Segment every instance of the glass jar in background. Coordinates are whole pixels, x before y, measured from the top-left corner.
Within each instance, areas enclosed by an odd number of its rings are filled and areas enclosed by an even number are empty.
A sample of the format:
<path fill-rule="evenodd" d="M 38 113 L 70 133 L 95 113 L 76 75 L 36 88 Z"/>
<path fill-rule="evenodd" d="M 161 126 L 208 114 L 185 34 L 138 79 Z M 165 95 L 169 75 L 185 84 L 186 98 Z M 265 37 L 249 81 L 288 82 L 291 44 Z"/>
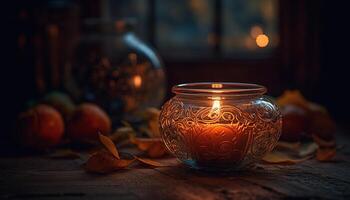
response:
<path fill-rule="evenodd" d="M 138 119 L 139 114 L 144 108 L 151 107 L 159 107 L 162 102 L 165 95 L 165 76 L 162 62 L 157 53 L 138 38 L 133 31 L 133 23 L 129 20 L 119 20 L 114 22 L 95 19 L 89 19 L 84 24 L 81 39 L 77 42 L 75 50 L 66 67 L 65 78 L 65 86 L 72 96 L 78 101 L 82 102 L 84 101 L 93 102 L 103 107 L 110 115 L 113 122 L 123 119 L 134 121 Z"/>

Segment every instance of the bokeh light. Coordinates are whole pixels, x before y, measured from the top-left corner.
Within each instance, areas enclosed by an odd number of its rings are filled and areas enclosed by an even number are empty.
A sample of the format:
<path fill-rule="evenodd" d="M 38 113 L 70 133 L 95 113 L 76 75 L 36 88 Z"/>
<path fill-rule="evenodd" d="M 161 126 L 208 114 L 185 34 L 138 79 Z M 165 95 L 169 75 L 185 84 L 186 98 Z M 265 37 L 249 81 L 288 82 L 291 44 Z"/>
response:
<path fill-rule="evenodd" d="M 264 34 L 261 34 L 256 37 L 256 42 L 257 46 L 262 48 L 266 47 L 269 43 L 269 38 L 268 36 Z"/>

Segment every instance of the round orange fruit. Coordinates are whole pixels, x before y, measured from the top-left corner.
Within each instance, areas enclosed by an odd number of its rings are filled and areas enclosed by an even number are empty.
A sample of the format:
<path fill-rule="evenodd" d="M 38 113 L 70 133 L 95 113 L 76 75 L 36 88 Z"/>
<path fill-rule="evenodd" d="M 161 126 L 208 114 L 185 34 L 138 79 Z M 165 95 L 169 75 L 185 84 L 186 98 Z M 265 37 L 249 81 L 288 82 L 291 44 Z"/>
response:
<path fill-rule="evenodd" d="M 79 141 L 84 142 L 82 141 L 96 140 L 98 137 L 98 132 L 101 132 L 103 134 L 109 134 L 111 130 L 111 121 L 109 117 L 104 110 L 95 104 L 89 103 L 84 103 L 77 107 L 77 108 L 73 114 L 67 125 L 67 134 L 72 140 Z"/>
<path fill-rule="evenodd" d="M 19 135 L 22 142 L 25 146 L 40 150 L 46 149 L 55 146 L 59 144 L 63 136 L 64 132 L 64 124 L 63 119 L 61 115 L 57 110 L 50 106 L 41 104 L 29 109 L 19 115 L 18 123 L 17 126 Z"/>
<path fill-rule="evenodd" d="M 281 108 L 281 112 L 283 117 L 281 140 L 287 141 L 290 142 L 297 142 L 301 140 L 307 129 L 308 120 L 307 113 L 301 108 L 297 106 L 289 104 L 290 105 L 286 105 Z"/>

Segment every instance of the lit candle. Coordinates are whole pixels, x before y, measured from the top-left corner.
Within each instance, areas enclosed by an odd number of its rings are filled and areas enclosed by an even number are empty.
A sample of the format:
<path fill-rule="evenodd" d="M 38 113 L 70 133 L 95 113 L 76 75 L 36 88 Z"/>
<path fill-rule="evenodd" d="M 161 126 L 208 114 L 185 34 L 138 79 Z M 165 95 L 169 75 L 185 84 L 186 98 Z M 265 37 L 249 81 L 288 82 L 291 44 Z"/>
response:
<path fill-rule="evenodd" d="M 198 123 L 192 130 L 183 136 L 189 136 L 188 140 L 189 144 L 187 146 L 191 147 L 190 150 L 190 154 L 195 157 L 197 162 L 201 165 L 206 165 L 210 166 L 214 162 L 216 166 L 219 165 L 226 165 L 231 163 L 237 163 L 243 159 L 247 151 L 247 147 L 249 142 L 249 134 L 246 134 L 239 129 L 238 124 L 230 123 L 225 123 L 214 121 L 211 123 Z M 221 106 L 221 97 L 213 97 L 211 110 L 208 113 L 207 119 L 215 119 L 220 118 L 220 115 L 222 115 Z"/>
<path fill-rule="evenodd" d="M 267 152 L 271 151 L 276 144 L 280 135 L 281 127 L 281 116 L 279 111 L 274 103 L 263 95 L 266 91 L 265 87 L 253 84 L 231 83 L 192 83 L 173 86 L 173 92 L 177 95 L 163 105 L 160 117 L 160 125 L 161 135 L 164 142 L 169 151 L 173 153 L 180 161 L 194 168 L 211 170 L 220 169 L 228 170 L 239 169 L 249 166 L 263 157 Z"/>

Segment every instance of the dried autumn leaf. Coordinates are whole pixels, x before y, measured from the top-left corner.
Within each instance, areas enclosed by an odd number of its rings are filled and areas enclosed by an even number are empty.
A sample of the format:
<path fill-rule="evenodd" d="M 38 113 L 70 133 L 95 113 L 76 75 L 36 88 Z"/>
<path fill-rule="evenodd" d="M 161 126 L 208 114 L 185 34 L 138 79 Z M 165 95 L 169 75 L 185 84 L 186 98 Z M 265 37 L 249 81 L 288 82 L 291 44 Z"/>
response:
<path fill-rule="evenodd" d="M 317 151 L 318 147 L 318 145 L 316 143 L 312 142 L 310 143 L 304 144 L 300 147 L 298 152 L 298 156 L 302 157 L 306 157 L 307 156 L 312 155 Z"/>
<path fill-rule="evenodd" d="M 100 133 L 99 134 L 99 139 L 100 141 L 104 146 L 115 158 L 120 159 L 120 157 L 117 149 L 115 145 L 111 139 L 105 136 Z"/>
<path fill-rule="evenodd" d="M 139 161 L 144 164 L 154 167 L 164 167 L 173 166 L 168 164 L 162 163 L 160 163 L 160 162 L 145 158 L 140 158 L 135 156 L 135 159 Z"/>
<path fill-rule="evenodd" d="M 136 137 L 132 135 L 131 134 L 129 139 L 131 143 L 136 145 L 138 149 L 142 151 L 146 151 L 152 144 L 151 142 L 145 142 L 143 141 L 148 140 L 148 139 L 145 138 L 145 139 L 136 138 Z M 154 139 L 149 139 L 149 140 L 153 140 Z"/>
<path fill-rule="evenodd" d="M 319 145 L 320 148 L 334 148 L 336 145 L 336 141 L 334 139 L 330 140 L 327 140 L 323 139 L 317 135 L 316 134 L 312 134 L 312 137 L 315 143 Z"/>
<path fill-rule="evenodd" d="M 316 159 L 319 161 L 323 162 L 332 161 L 336 155 L 336 148 L 320 148 L 317 150 Z"/>
<path fill-rule="evenodd" d="M 297 106 L 306 110 L 308 110 L 308 102 L 299 90 L 286 90 L 281 96 L 276 99 L 277 104 L 282 107 L 291 104 Z"/>
<path fill-rule="evenodd" d="M 278 141 L 277 146 L 276 144 L 276 149 L 286 150 L 297 151 L 297 149 L 299 149 L 301 145 L 301 143 L 299 142 L 288 142 Z"/>
<path fill-rule="evenodd" d="M 262 160 L 267 164 L 274 164 L 287 165 L 291 165 L 296 164 L 302 162 L 311 158 L 311 156 L 309 156 L 302 158 L 295 158 L 288 154 L 286 154 L 278 152 L 272 152 L 264 156 Z"/>
<path fill-rule="evenodd" d="M 71 150 L 72 149 L 61 149 L 57 150 L 48 156 L 51 158 L 58 159 L 76 159 L 81 157 L 79 153 L 76 152 Z"/>
<path fill-rule="evenodd" d="M 311 155 L 317 151 L 318 146 L 316 143 L 312 142 L 307 143 L 293 142 L 294 143 L 287 142 L 283 142 L 279 141 L 275 149 L 275 152 L 284 153 L 284 154 L 288 154 L 297 158 L 303 158 L 307 156 Z"/>
<path fill-rule="evenodd" d="M 164 156 L 167 152 L 163 143 L 160 138 L 139 138 L 131 137 L 130 140 L 131 143 L 135 144 L 138 148 L 140 150 L 146 152 L 148 156 L 152 158 L 156 158 Z"/>
<path fill-rule="evenodd" d="M 163 143 L 161 144 L 159 144 L 151 146 L 147 151 L 148 156 L 152 158 L 158 158 L 164 156 L 167 152 L 165 148 L 164 147 Z"/>
<path fill-rule="evenodd" d="M 95 153 L 88 159 L 88 160 L 85 164 L 84 168 L 87 172 L 100 173 L 109 173 L 119 169 L 123 169 L 130 165 L 134 160 L 135 159 L 130 160 L 118 159 L 109 152 L 105 151 L 100 151 Z"/>
<path fill-rule="evenodd" d="M 131 163 L 135 161 L 135 159 L 128 160 L 126 159 L 118 159 L 115 163 L 116 168 L 117 168 L 119 169 L 128 167 Z"/>
<path fill-rule="evenodd" d="M 132 126 L 129 122 L 122 120 L 121 122 L 124 126 L 132 128 Z"/>
<path fill-rule="evenodd" d="M 129 138 L 130 135 L 134 135 L 135 133 L 134 129 L 128 126 L 123 126 L 125 127 L 121 127 L 115 130 L 109 137 L 113 142 L 117 142 L 119 143 L 123 141 L 124 141 Z"/>

